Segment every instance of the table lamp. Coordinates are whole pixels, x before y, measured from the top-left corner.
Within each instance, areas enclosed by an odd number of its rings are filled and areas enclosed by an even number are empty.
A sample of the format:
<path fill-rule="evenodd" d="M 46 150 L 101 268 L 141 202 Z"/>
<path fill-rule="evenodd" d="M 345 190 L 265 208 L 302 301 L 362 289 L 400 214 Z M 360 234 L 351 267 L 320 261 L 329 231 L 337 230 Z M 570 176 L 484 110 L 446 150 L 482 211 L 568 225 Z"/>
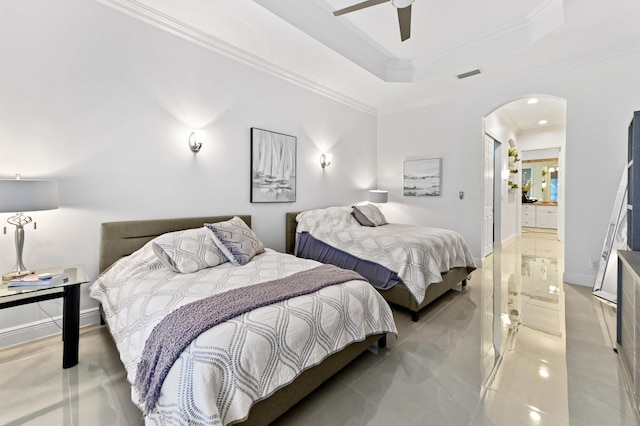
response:
<path fill-rule="evenodd" d="M 386 203 L 388 202 L 388 192 L 389 191 L 376 189 L 377 190 L 369 190 L 369 202 L 377 204 Z"/>
<path fill-rule="evenodd" d="M 32 218 L 22 213 L 26 212 L 58 209 L 58 199 L 57 182 L 50 180 L 39 180 L 21 179 L 18 174 L 15 179 L 0 179 L 0 213 L 17 213 L 7 219 L 8 223 L 16 226 L 15 232 L 16 262 L 12 271 L 2 277 L 3 280 L 9 280 L 13 278 L 26 275 L 34 272 L 27 269 L 23 264 L 22 255 L 24 243 L 24 226 L 32 222 Z"/>

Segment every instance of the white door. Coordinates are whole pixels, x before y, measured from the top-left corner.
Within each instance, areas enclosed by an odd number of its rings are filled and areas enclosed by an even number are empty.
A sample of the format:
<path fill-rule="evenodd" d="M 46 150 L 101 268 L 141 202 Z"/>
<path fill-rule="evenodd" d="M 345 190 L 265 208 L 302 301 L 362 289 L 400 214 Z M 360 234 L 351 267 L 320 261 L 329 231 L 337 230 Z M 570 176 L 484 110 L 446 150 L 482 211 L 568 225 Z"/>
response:
<path fill-rule="evenodd" d="M 493 222 L 494 176 L 494 140 L 485 134 L 484 148 L 484 193 L 483 234 L 483 242 L 482 256 L 485 257 L 493 252 Z"/>

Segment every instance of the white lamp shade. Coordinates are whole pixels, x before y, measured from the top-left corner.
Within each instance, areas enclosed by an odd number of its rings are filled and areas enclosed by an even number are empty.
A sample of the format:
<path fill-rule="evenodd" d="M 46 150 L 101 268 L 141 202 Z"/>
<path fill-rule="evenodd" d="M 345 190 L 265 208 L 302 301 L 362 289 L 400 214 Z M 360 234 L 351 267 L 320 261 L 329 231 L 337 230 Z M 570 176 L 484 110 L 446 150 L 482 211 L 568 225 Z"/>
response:
<path fill-rule="evenodd" d="M 369 202 L 374 203 L 387 203 L 388 201 L 388 191 L 384 190 L 369 190 Z"/>
<path fill-rule="evenodd" d="M 0 180 L 0 212 L 10 212 L 12 213 L 58 209 L 58 197 L 57 182 L 50 180 L 34 180 L 12 179 L 10 180 Z"/>

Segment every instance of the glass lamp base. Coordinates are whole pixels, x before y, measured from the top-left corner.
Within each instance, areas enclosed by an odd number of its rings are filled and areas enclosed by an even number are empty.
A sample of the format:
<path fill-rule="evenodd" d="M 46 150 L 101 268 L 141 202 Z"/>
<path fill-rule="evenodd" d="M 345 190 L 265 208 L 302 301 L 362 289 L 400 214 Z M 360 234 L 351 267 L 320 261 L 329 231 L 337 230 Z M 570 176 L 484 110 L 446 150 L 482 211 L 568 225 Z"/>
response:
<path fill-rule="evenodd" d="M 24 270 L 20 270 L 22 271 L 13 271 L 6 274 L 2 276 L 2 280 L 4 281 L 8 281 L 12 279 L 34 273 L 34 271 Z"/>

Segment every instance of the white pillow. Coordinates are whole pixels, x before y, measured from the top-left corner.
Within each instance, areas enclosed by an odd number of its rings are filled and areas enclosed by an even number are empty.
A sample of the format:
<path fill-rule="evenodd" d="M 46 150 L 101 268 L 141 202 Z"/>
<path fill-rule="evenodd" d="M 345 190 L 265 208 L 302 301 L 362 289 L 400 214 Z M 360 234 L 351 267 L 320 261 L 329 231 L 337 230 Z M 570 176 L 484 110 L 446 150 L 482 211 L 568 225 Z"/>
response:
<path fill-rule="evenodd" d="M 297 232 L 309 232 L 312 234 L 332 233 L 336 230 L 351 228 L 359 228 L 360 224 L 351 214 L 352 208 L 348 206 L 341 206 L 337 207 L 331 207 L 320 209 L 307 210 L 298 214 L 296 218 L 297 224 Z"/>
<path fill-rule="evenodd" d="M 213 267 L 228 261 L 226 257 L 219 249 L 215 243 L 213 236 L 207 228 L 203 227 L 202 228 L 192 229 L 164 234 L 152 240 L 152 249 L 160 261 L 168 268 L 174 272 L 181 273 L 192 273 L 202 269 Z"/>

